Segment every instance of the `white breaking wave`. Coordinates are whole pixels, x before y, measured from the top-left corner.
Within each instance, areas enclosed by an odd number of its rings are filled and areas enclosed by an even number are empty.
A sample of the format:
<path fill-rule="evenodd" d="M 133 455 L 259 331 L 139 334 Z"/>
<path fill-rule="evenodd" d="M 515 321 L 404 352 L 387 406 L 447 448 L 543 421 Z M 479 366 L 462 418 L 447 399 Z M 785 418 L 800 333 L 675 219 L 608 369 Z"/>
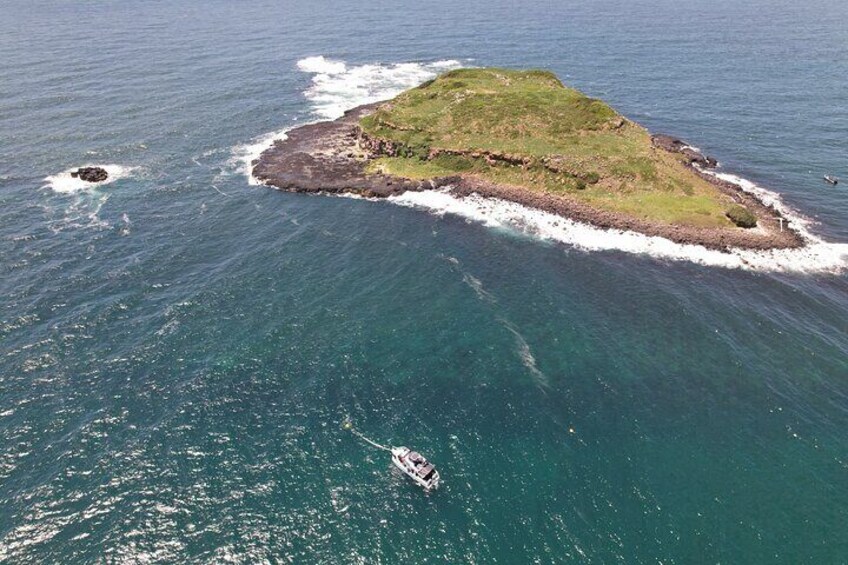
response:
<path fill-rule="evenodd" d="M 304 72 L 311 73 L 315 73 L 338 74 L 346 72 L 347 68 L 345 62 L 328 60 L 323 56 L 315 56 L 302 59 L 297 62 L 298 69 Z"/>
<path fill-rule="evenodd" d="M 272 146 L 276 140 L 281 140 L 286 138 L 286 133 L 297 126 L 292 126 L 279 131 L 268 133 L 257 138 L 248 143 L 236 146 L 232 151 L 232 160 L 236 169 L 241 173 L 247 175 L 249 184 L 254 185 L 259 185 L 263 184 L 260 180 L 253 176 L 252 172 L 253 168 L 253 161 L 257 160 L 261 154 Z"/>
<path fill-rule="evenodd" d="M 714 170 L 698 168 L 700 171 L 706 174 L 731 183 L 737 186 L 745 192 L 753 195 L 766 206 L 771 206 L 789 221 L 792 225 L 803 237 L 809 241 L 822 241 L 808 231 L 810 221 L 799 214 L 784 203 L 779 194 L 759 186 L 748 180 L 729 173 L 721 173 Z"/>
<path fill-rule="evenodd" d="M 331 120 L 342 116 L 345 111 L 361 105 L 391 98 L 402 92 L 451 69 L 462 67 L 461 62 L 454 60 L 445 60 L 428 63 L 402 63 L 389 65 L 373 64 L 349 66 L 342 61 L 328 59 L 323 56 L 315 56 L 302 59 L 296 64 L 299 70 L 313 75 L 312 84 L 304 94 L 311 103 L 313 112 L 319 120 Z M 236 146 L 232 151 L 234 168 L 246 175 L 251 186 L 263 184 L 252 175 L 252 163 L 278 139 L 284 139 L 287 132 L 297 126 L 290 127 L 263 135 L 248 143 Z"/>
<path fill-rule="evenodd" d="M 502 228 L 569 245 L 584 251 L 621 251 L 638 254 L 645 254 L 661 260 L 690 261 L 704 265 L 751 270 L 791 272 L 842 272 L 848 265 L 848 244 L 827 243 L 813 236 L 801 226 L 800 230 L 809 243 L 801 249 L 760 251 L 733 249 L 728 252 L 714 250 L 698 245 L 676 243 L 666 238 L 641 234 L 636 232 L 599 228 L 504 200 L 473 195 L 462 197 L 453 196 L 447 189 L 418 192 L 407 192 L 388 199 L 395 204 L 429 210 L 436 214 L 453 214 L 495 228 Z"/>
<path fill-rule="evenodd" d="M 70 174 L 76 171 L 81 167 L 73 167 L 55 175 L 52 175 L 45 178 L 46 186 L 59 193 L 73 193 L 90 190 L 105 185 L 110 184 L 122 178 L 129 176 L 137 167 L 129 167 L 113 164 L 105 165 L 83 165 L 86 167 L 93 166 L 103 168 L 107 173 L 107 180 L 96 183 L 91 183 L 79 178 L 75 178 Z"/>
<path fill-rule="evenodd" d="M 313 74 L 312 85 L 305 94 L 312 104 L 314 113 L 319 117 L 325 119 L 337 119 L 347 110 L 361 105 L 391 98 L 410 88 L 414 87 L 448 70 L 461 67 L 461 63 L 456 60 L 445 60 L 428 63 L 409 62 L 388 65 L 380 64 L 370 64 L 350 66 L 343 62 L 319 56 L 302 59 L 296 64 L 301 71 Z"/>

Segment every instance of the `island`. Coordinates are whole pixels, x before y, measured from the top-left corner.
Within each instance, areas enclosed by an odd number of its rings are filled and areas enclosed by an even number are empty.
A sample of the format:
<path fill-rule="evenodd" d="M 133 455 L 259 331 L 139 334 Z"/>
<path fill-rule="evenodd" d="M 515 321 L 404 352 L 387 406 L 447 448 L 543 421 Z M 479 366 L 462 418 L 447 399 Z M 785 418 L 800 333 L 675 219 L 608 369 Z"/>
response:
<path fill-rule="evenodd" d="M 360 106 L 334 121 L 314 123 L 297 128 L 276 142 L 253 163 L 253 176 L 266 185 L 289 192 L 348 193 L 379 199 L 409 191 L 444 189 L 460 197 L 472 194 L 502 199 L 599 227 L 633 231 L 715 249 L 780 249 L 801 247 L 805 241 L 777 211 L 735 185 L 710 174 L 717 162 L 677 138 L 652 134 L 605 103 L 566 86 L 551 71 L 490 68 L 455 69 L 384 102 Z"/>

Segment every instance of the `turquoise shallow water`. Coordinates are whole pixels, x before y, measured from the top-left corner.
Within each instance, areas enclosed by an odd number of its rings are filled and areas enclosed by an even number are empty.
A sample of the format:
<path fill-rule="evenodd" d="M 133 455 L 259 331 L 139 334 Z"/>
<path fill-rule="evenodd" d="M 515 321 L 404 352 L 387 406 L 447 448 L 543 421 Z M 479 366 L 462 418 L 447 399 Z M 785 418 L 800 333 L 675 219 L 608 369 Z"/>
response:
<path fill-rule="evenodd" d="M 839 2 L 718 2 L 704 8 L 659 0 L 636 8 L 624 2 L 515 5 L 505 2 L 427 6 L 382 1 L 368 7 L 315 2 L 105 3 L 8 3 L 0 26 L 0 415 L 0 561 L 15 563 L 80 562 L 428 562 L 841 563 L 848 554 L 848 279 L 844 272 L 799 273 L 717 268 L 619 251 L 588 252 L 517 230 L 380 202 L 283 194 L 249 184 L 240 160 L 264 135 L 316 118 L 315 112 L 383 94 L 441 62 L 544 67 L 655 130 L 680 135 L 721 160 L 725 169 L 781 193 L 785 203 L 812 221 L 809 231 L 829 242 L 848 242 L 848 192 L 821 184 L 824 171 L 848 178 L 844 140 L 848 122 L 846 8 Z M 438 463 L 444 487 L 428 496 L 392 471 L 388 459 L 339 429 L 347 415 L 371 438 L 414 446 Z M 43 179 L 87 163 L 117 165 L 122 178 L 93 191 Z M 322 78 L 304 59 L 345 66 Z"/>

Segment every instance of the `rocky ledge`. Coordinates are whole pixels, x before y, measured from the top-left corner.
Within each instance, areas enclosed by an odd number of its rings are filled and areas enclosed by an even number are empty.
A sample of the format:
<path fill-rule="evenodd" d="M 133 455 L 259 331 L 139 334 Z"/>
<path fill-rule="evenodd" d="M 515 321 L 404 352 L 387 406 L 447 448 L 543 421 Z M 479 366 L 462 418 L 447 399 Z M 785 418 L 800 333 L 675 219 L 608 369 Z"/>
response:
<path fill-rule="evenodd" d="M 717 165 L 715 160 L 702 154 L 681 140 L 666 135 L 655 135 L 652 139 L 654 149 L 684 154 L 696 173 L 755 214 L 758 221 L 756 229 L 726 228 L 706 228 L 672 225 L 648 221 L 620 213 L 596 209 L 574 198 L 530 190 L 522 187 L 494 184 L 470 175 L 463 175 L 420 180 L 367 172 L 366 166 L 370 160 L 393 153 L 391 145 L 365 136 L 359 126 L 360 119 L 373 112 L 379 104 L 370 104 L 353 109 L 337 120 L 306 125 L 290 131 L 285 139 L 278 140 L 253 163 L 253 176 L 265 184 L 284 191 L 306 193 L 352 193 L 367 197 L 383 198 L 409 191 L 417 191 L 445 187 L 458 197 L 476 194 L 510 201 L 599 227 L 639 232 L 647 235 L 664 237 L 678 243 L 700 245 L 713 249 L 725 250 L 732 247 L 759 250 L 803 247 L 804 240 L 773 207 L 768 207 L 753 196 L 733 184 L 716 178 L 704 171 Z M 509 159 L 509 156 L 486 155 L 487 159 Z"/>
<path fill-rule="evenodd" d="M 377 174 L 370 174 L 365 171 L 365 164 L 376 155 L 364 148 L 359 120 L 373 111 L 377 104 L 360 106 L 348 112 L 341 118 L 334 121 L 309 124 L 290 131 L 285 139 L 278 140 L 253 163 L 253 176 L 266 184 L 285 191 L 338 194 L 343 193 L 354 193 L 369 197 L 386 197 L 408 191 L 418 191 L 445 186 L 459 181 L 459 177 L 449 177 L 422 181 Z"/>

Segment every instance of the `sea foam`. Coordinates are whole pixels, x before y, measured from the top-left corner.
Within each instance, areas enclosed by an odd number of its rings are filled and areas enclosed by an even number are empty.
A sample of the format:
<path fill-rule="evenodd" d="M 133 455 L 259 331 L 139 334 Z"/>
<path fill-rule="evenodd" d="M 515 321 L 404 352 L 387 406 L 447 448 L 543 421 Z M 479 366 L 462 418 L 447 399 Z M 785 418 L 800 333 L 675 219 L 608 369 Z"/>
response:
<path fill-rule="evenodd" d="M 585 251 L 619 251 L 650 256 L 662 260 L 689 261 L 708 266 L 765 271 L 794 272 L 842 272 L 848 265 L 848 244 L 826 243 L 805 230 L 801 232 L 808 244 L 799 249 L 760 251 L 735 249 L 725 252 L 711 249 L 698 245 L 676 243 L 665 238 L 645 235 L 636 232 L 600 228 L 504 200 L 473 195 L 462 197 L 455 196 L 447 189 L 420 192 L 409 192 L 388 198 L 395 204 L 427 210 L 438 215 L 453 214 L 490 227 L 504 229 L 563 244 Z"/>
<path fill-rule="evenodd" d="M 232 151 L 232 157 L 231 162 L 237 171 L 246 175 L 248 179 L 249 184 L 254 185 L 264 184 L 252 174 L 253 162 L 258 159 L 261 154 L 272 146 L 276 140 L 282 140 L 286 138 L 286 133 L 296 126 L 292 126 L 278 131 L 265 134 L 247 143 L 236 146 Z"/>
<path fill-rule="evenodd" d="M 296 64 L 301 71 L 313 74 L 312 84 L 305 94 L 312 104 L 313 110 L 317 117 L 324 119 L 337 119 L 347 110 L 357 106 L 391 98 L 402 92 L 436 76 L 442 72 L 462 66 L 458 60 L 444 60 L 427 63 L 412 62 L 392 64 L 369 64 L 349 66 L 343 62 L 319 56 L 302 59 Z"/>
<path fill-rule="evenodd" d="M 344 73 L 347 69 L 345 62 L 329 60 L 322 56 L 314 56 L 302 59 L 297 62 L 298 69 L 304 72 L 311 73 L 318 73 L 337 74 Z"/>
<path fill-rule="evenodd" d="M 444 60 L 427 63 L 370 64 L 349 66 L 343 61 L 328 59 L 323 56 L 313 56 L 299 60 L 296 65 L 299 70 L 313 75 L 311 85 L 304 94 L 311 103 L 313 113 L 316 117 L 315 121 L 335 119 L 343 115 L 345 111 L 364 104 L 385 100 L 436 76 L 442 72 L 462 66 L 457 60 Z M 278 139 L 285 139 L 286 133 L 297 126 L 291 126 L 275 132 L 267 133 L 247 143 L 236 146 L 232 151 L 232 160 L 236 170 L 246 175 L 251 186 L 263 184 L 252 175 L 253 162 Z"/>

